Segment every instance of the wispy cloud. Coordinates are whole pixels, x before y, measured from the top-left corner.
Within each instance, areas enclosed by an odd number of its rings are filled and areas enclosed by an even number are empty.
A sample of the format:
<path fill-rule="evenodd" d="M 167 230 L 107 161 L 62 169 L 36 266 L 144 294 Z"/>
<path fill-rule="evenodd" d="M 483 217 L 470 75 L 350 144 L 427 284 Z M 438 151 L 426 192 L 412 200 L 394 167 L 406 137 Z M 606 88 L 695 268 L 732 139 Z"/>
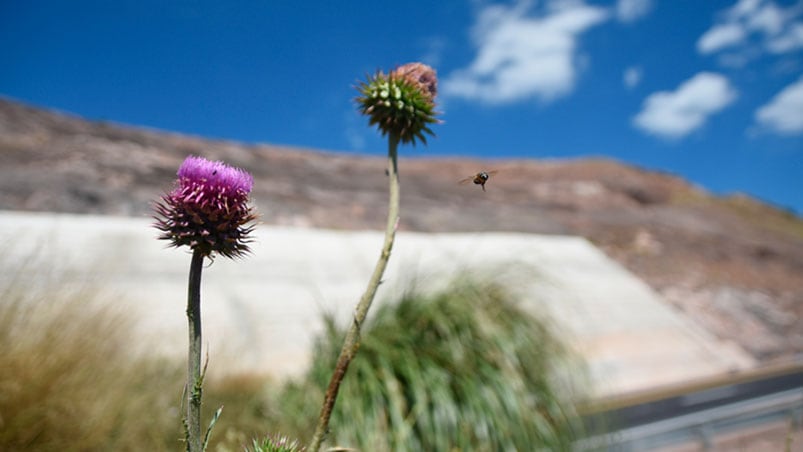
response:
<path fill-rule="evenodd" d="M 637 66 L 633 66 L 626 69 L 623 74 L 623 82 L 626 88 L 631 89 L 637 86 L 640 82 L 642 78 L 642 69 Z"/>
<path fill-rule="evenodd" d="M 797 81 L 789 85 L 777 94 L 766 104 L 758 109 L 755 114 L 755 118 L 758 124 L 764 128 L 771 131 L 782 134 L 799 134 L 803 133 L 803 75 Z"/>
<path fill-rule="evenodd" d="M 721 24 L 713 27 L 701 36 L 697 43 L 697 48 L 700 53 L 707 54 L 713 53 L 729 47 L 735 46 L 743 42 L 747 36 L 746 30 L 741 25 L 735 24 Z"/>
<path fill-rule="evenodd" d="M 680 139 L 704 125 L 707 119 L 725 108 L 736 99 L 737 93 L 724 76 L 715 73 L 701 72 L 683 83 L 674 91 L 664 91 L 654 93 L 647 97 L 643 105 L 642 111 L 633 118 L 634 125 L 648 133 L 667 138 Z"/>
<path fill-rule="evenodd" d="M 768 41 L 767 48 L 769 52 L 778 54 L 790 52 L 799 49 L 803 49 L 803 22 L 798 22 L 789 27 L 788 32 Z"/>
<path fill-rule="evenodd" d="M 588 29 L 608 19 L 610 13 L 602 8 L 587 5 L 579 1 L 550 1 L 535 14 L 531 14 L 532 6 L 530 2 L 522 1 L 511 7 L 496 5 L 486 7 L 479 12 L 477 21 L 472 31 L 472 38 L 477 50 L 476 58 L 466 67 L 450 73 L 443 79 L 441 92 L 446 96 L 478 100 L 490 104 L 502 104 L 511 103 L 534 97 L 547 101 L 566 95 L 573 90 L 578 70 L 576 58 L 578 37 Z"/>
<path fill-rule="evenodd" d="M 616 18 L 622 22 L 629 23 L 634 22 L 642 18 L 648 14 L 652 8 L 652 0 L 618 0 L 616 6 Z"/>
<path fill-rule="evenodd" d="M 771 0 L 740 0 L 733 6 L 720 13 L 720 19 L 697 40 L 697 50 L 702 54 L 720 54 L 720 63 L 732 66 L 734 61 L 743 64 L 764 54 L 782 54 L 798 50 L 803 48 L 803 0 L 784 9 Z"/>

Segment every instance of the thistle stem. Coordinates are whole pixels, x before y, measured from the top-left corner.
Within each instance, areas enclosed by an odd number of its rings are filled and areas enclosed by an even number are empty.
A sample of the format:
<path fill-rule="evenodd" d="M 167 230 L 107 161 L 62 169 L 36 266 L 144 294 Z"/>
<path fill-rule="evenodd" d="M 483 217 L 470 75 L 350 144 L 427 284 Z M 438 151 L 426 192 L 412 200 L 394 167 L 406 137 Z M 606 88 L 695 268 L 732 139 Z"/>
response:
<path fill-rule="evenodd" d="M 310 443 L 307 448 L 308 452 L 318 452 L 327 432 L 330 418 L 335 404 L 340 385 L 352 360 L 356 355 L 360 345 L 360 332 L 381 280 L 390 257 L 399 218 L 399 184 L 397 162 L 397 149 L 400 139 L 399 135 L 390 133 L 389 138 L 388 157 L 389 207 L 384 242 L 381 253 L 367 287 L 355 309 L 354 315 L 351 326 L 347 334 L 327 390 L 314 434 Z"/>
<path fill-rule="evenodd" d="M 186 387 L 187 401 L 187 406 L 185 422 L 188 452 L 202 452 L 201 419 L 202 378 L 201 371 L 201 354 L 202 338 L 200 300 L 201 275 L 203 266 L 204 254 L 198 250 L 194 250 L 192 258 L 189 276 L 187 313 L 189 336 L 188 359 L 188 371 Z"/>

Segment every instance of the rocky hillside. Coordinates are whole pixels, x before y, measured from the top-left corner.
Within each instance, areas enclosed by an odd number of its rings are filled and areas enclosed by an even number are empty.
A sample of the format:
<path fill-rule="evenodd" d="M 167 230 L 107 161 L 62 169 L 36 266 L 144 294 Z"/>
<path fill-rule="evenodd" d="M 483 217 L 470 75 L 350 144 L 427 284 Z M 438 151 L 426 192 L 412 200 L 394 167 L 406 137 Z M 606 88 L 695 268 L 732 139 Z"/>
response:
<path fill-rule="evenodd" d="M 738 343 L 763 362 L 784 359 L 803 352 L 803 220 L 743 195 L 716 197 L 675 176 L 644 170 L 606 159 L 574 160 L 538 160 L 400 159 L 402 186 L 402 229 L 429 232 L 482 231 L 508 231 L 583 235 L 657 290 L 670 303 L 719 336 Z M 0 209 L 149 216 L 150 202 L 170 187 L 178 166 L 190 152 L 245 168 L 255 176 L 254 201 L 265 223 L 347 229 L 382 229 L 386 212 L 385 159 L 266 145 L 251 146 L 86 120 L 69 115 L 38 109 L 0 98 Z M 457 181 L 481 170 L 499 170 L 488 183 L 486 193 L 473 184 L 459 185 Z"/>

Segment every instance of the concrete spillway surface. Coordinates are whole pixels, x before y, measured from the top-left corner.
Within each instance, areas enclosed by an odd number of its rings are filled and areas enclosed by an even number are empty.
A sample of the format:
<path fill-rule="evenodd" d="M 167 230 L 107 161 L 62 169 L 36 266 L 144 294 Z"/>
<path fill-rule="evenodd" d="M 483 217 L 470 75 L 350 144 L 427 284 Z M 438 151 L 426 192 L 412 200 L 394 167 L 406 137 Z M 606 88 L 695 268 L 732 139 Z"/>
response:
<path fill-rule="evenodd" d="M 587 359 L 597 394 L 604 395 L 633 391 L 746 368 L 754 364 L 748 355 L 731 344 L 723 343 L 663 302 L 654 291 L 581 237 L 502 233 L 431 234 L 399 232 L 376 303 L 391 301 L 414 281 L 423 287 L 434 287 L 461 271 L 500 272 L 512 275 L 528 309 L 549 314 L 560 332 Z M 211 357 L 210 368 L 270 373 L 280 377 L 297 375 L 308 366 L 312 341 L 321 329 L 321 313 L 330 312 L 346 323 L 366 285 L 375 264 L 384 235 L 377 231 L 357 232 L 260 226 L 256 229 L 252 255 L 237 261 L 219 258 L 203 272 L 202 298 L 205 341 Z M 82 273 L 86 282 L 100 285 L 111 301 L 132 315 L 143 343 L 152 344 L 153 351 L 186 359 L 186 287 L 190 256 L 186 251 L 166 248 L 147 218 L 133 218 L 0 212 L 0 235 L 5 251 L 3 264 L 26 261 L 37 262 L 35 271 Z"/>

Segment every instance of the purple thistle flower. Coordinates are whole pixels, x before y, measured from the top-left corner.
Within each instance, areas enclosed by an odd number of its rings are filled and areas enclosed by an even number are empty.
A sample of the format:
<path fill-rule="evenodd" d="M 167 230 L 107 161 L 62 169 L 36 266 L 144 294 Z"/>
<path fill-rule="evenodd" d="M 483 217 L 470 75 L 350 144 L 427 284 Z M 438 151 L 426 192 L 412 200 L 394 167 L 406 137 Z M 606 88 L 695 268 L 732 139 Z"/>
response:
<path fill-rule="evenodd" d="M 177 247 L 185 245 L 208 256 L 215 252 L 230 258 L 237 257 L 249 251 L 247 244 L 251 241 L 248 236 L 255 226 L 246 224 L 256 220 L 256 215 L 248 205 L 249 195 L 253 185 L 253 177 L 248 173 L 219 161 L 210 161 L 200 157 L 188 156 L 178 170 L 178 180 L 173 190 L 155 204 L 156 220 L 155 227 L 163 232 L 158 239 L 171 240 L 171 246 Z"/>

